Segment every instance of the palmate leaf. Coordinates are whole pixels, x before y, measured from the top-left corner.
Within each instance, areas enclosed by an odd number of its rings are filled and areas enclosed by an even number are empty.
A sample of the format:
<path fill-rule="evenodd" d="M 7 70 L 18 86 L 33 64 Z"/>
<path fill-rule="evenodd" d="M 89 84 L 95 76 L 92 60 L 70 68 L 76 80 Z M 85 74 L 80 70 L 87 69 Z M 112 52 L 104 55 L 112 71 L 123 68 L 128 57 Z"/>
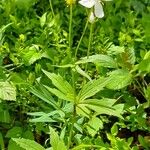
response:
<path fill-rule="evenodd" d="M 51 95 L 51 93 L 42 85 L 38 83 L 36 87 L 35 88 L 31 87 L 33 88 L 30 88 L 30 92 L 31 92 L 35 95 L 41 99 L 45 102 L 52 106 L 56 109 L 58 109 L 57 103 L 56 103 Z"/>
<path fill-rule="evenodd" d="M 99 54 L 95 55 L 89 56 L 89 58 L 85 57 L 81 58 L 81 60 L 77 61 L 75 64 L 77 65 L 90 62 L 93 63 L 99 63 L 100 65 L 101 66 L 111 68 L 116 68 L 117 67 L 117 63 L 116 63 L 114 59 L 113 61 L 113 58 L 109 56 L 101 54 Z"/>
<path fill-rule="evenodd" d="M 12 140 L 16 142 L 20 147 L 26 150 L 46 150 L 46 149 L 36 142 L 32 140 L 20 138 L 12 138 Z"/>
<path fill-rule="evenodd" d="M 109 78 L 109 81 L 106 87 L 110 89 L 116 90 L 121 89 L 127 86 L 131 83 L 132 79 L 132 74 L 127 70 L 120 69 L 118 70 L 112 71 L 109 75 L 108 80 Z"/>
<path fill-rule="evenodd" d="M 104 88 L 108 83 L 109 81 L 109 79 L 103 78 L 99 78 L 99 79 L 91 81 L 90 81 L 86 84 L 83 86 L 78 95 L 78 101 L 80 102 L 94 95 Z"/>
<path fill-rule="evenodd" d="M 85 104 L 89 104 L 97 106 L 99 106 L 104 107 L 102 106 L 109 108 L 110 108 L 118 101 L 116 99 L 112 99 L 104 98 L 100 100 L 98 99 L 89 99 L 85 100 L 79 104 L 83 104 L 81 103 Z"/>
<path fill-rule="evenodd" d="M 63 111 L 59 110 L 55 110 L 53 111 L 49 112 L 51 113 L 38 112 L 33 112 L 27 113 L 28 115 L 33 116 L 39 117 L 40 116 L 48 115 L 49 117 L 52 116 L 56 115 L 56 114 L 64 117 L 65 115 Z"/>
<path fill-rule="evenodd" d="M 56 119 L 58 121 L 59 119 L 60 122 L 64 120 L 61 119 L 65 117 L 65 113 L 63 111 L 59 110 L 55 110 L 49 113 L 39 112 L 27 113 L 28 115 L 33 116 L 34 116 L 34 118 L 29 120 L 31 122 L 56 122 Z"/>
<path fill-rule="evenodd" d="M 55 132 L 53 128 L 50 128 L 50 143 L 53 149 L 54 150 L 67 150 L 67 149 L 64 143 L 60 138 L 56 132 Z"/>
<path fill-rule="evenodd" d="M 71 85 L 59 75 L 55 74 L 56 73 L 51 73 L 44 70 L 43 69 L 44 74 L 52 81 L 53 85 L 59 89 L 62 93 L 67 94 L 69 93 L 73 95 L 74 93 L 74 91 Z"/>
<path fill-rule="evenodd" d="M 48 90 L 59 98 L 67 101 L 74 101 L 74 96 L 69 93 L 65 94 L 58 90 L 54 88 L 51 88 L 47 86 L 45 86 Z"/>
<path fill-rule="evenodd" d="M 122 116 L 120 115 L 123 111 L 123 109 L 124 105 L 122 104 L 118 104 L 114 105 L 117 100 L 115 99 L 109 99 L 105 98 L 100 100 L 98 99 L 89 99 L 85 100 L 79 104 L 78 103 L 79 108 L 83 108 L 83 111 L 85 107 L 86 109 L 91 110 L 95 112 L 96 112 L 97 115 L 104 114 L 106 114 L 116 116 L 122 118 Z M 85 116 L 87 115 L 85 112 Z M 84 110 L 83 112 L 84 114 Z"/>
<path fill-rule="evenodd" d="M 116 116 L 122 119 L 123 119 L 123 118 L 120 113 L 120 110 L 118 111 L 119 110 L 114 107 L 108 108 L 108 106 L 103 106 L 105 105 L 101 106 L 97 106 L 89 104 L 85 104 L 86 107 L 96 112 L 97 115 L 104 114 Z M 120 107 L 123 112 L 123 110 L 124 104 L 118 104 L 118 109 Z"/>

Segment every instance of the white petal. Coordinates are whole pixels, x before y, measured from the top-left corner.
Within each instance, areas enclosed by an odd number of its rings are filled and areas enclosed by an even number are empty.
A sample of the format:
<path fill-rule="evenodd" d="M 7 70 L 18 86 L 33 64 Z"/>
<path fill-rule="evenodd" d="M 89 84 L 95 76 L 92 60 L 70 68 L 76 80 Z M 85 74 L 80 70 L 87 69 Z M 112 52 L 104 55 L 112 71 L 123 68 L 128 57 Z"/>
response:
<path fill-rule="evenodd" d="M 95 17 L 93 12 L 92 11 L 89 18 L 89 22 L 92 23 L 94 22 L 95 18 Z"/>
<path fill-rule="evenodd" d="M 80 4 L 88 8 L 90 8 L 94 6 L 95 2 L 95 0 L 80 0 L 79 3 Z"/>
<path fill-rule="evenodd" d="M 102 5 L 99 1 L 100 0 L 95 0 L 95 4 L 94 8 L 95 14 L 96 17 L 100 18 L 104 17 L 104 13 Z"/>

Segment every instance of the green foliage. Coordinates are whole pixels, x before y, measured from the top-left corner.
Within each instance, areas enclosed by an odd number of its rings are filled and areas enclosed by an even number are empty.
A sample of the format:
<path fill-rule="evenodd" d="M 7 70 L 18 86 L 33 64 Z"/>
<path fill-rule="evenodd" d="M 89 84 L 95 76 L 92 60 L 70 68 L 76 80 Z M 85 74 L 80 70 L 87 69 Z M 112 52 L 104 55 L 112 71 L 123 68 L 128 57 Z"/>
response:
<path fill-rule="evenodd" d="M 81 102 L 90 97 L 94 95 L 104 88 L 107 84 L 109 81 L 109 79 L 106 79 L 100 78 L 98 79 L 93 81 L 89 81 L 89 82 L 85 84 L 79 92 L 78 97 L 79 100 L 77 101 Z"/>
<path fill-rule="evenodd" d="M 54 100 L 50 93 L 47 91 L 45 87 L 40 84 L 38 84 L 37 88 L 31 88 L 30 91 L 35 95 L 41 99 L 45 102 L 49 104 L 55 108 L 57 108 L 57 104 Z"/>
<path fill-rule="evenodd" d="M 11 139 L 16 142 L 20 147 L 26 150 L 28 149 L 29 150 L 44 150 L 46 149 L 34 141 L 33 140 L 25 139 L 21 138 L 23 139 L 13 138 Z"/>
<path fill-rule="evenodd" d="M 47 87 L 50 92 L 51 92 L 60 98 L 65 100 L 72 101 L 74 100 L 74 91 L 71 85 L 66 81 L 59 75 L 53 74 L 55 73 L 50 73 L 46 71 L 42 71 L 48 76 L 48 78 L 52 80 L 52 82 L 55 86 L 56 88 L 57 86 L 58 90 L 56 89 Z"/>
<path fill-rule="evenodd" d="M 150 148 L 149 140 L 149 136 L 147 139 L 146 137 L 144 138 L 140 135 L 139 134 L 138 139 L 139 141 L 142 146 L 147 150 Z"/>
<path fill-rule="evenodd" d="M 16 99 L 16 90 L 14 85 L 6 81 L 7 82 L 0 82 L 0 91 L 1 95 L 0 93 L 0 99 L 7 100 L 11 100 L 15 101 Z"/>
<path fill-rule="evenodd" d="M 97 2 L 94 7 L 90 9 L 80 5 L 79 0 L 71 5 L 69 3 L 75 1 L 43 0 L 0 0 L 0 89 L 0 149 L 16 150 L 25 149 L 55 149 L 68 149 L 79 150 L 77 149 L 126 150 L 149 149 L 149 133 L 150 129 L 149 116 L 150 112 L 149 108 L 150 104 L 150 37 L 150 4 L 148 0 L 130 0 L 126 1 L 120 0 L 116 0 L 110 1 L 106 0 Z M 97 11 L 103 12 L 99 7 L 103 7 L 104 14 L 104 18 L 98 18 Z M 91 25 L 91 13 L 94 9 L 94 17 Z M 124 134 L 123 130 L 127 131 Z"/>
<path fill-rule="evenodd" d="M 58 150 L 62 149 L 63 150 L 67 150 L 67 149 L 64 144 L 62 140 L 60 139 L 58 135 L 54 130 L 55 129 L 50 128 L 50 142 L 53 149 L 54 150 Z"/>
<path fill-rule="evenodd" d="M 132 74 L 130 74 L 130 72 L 126 70 L 120 69 L 118 70 L 116 70 L 109 73 L 109 77 L 110 79 L 108 85 L 107 83 L 107 88 L 116 90 L 119 89 L 123 88 L 130 84 L 132 81 Z"/>
<path fill-rule="evenodd" d="M 122 118 L 123 117 L 119 114 L 121 114 L 123 110 L 123 104 L 114 105 L 114 103 L 117 101 L 113 99 L 105 99 L 105 98 L 100 100 L 96 99 L 89 99 L 84 101 L 80 103 L 79 102 L 78 110 L 79 108 L 79 113 L 80 113 L 84 114 L 82 115 L 89 114 L 89 110 L 95 111 L 97 115 L 101 114 L 105 114 L 112 115 Z"/>
<path fill-rule="evenodd" d="M 99 64 L 100 66 L 104 67 L 113 68 L 117 68 L 117 64 L 113 58 L 107 55 L 104 55 L 101 54 L 97 55 L 93 55 L 88 57 L 90 58 L 85 57 L 80 59 L 77 63 L 76 61 L 76 64 L 81 64 L 90 62 Z"/>
<path fill-rule="evenodd" d="M 21 136 L 22 132 L 22 128 L 20 127 L 14 127 L 8 131 L 6 135 L 6 137 L 11 138 L 16 138 Z"/>
<path fill-rule="evenodd" d="M 92 137 L 94 137 L 99 130 L 100 129 L 104 128 L 103 127 L 103 123 L 99 118 L 94 116 L 95 117 L 92 117 L 89 121 L 87 125 L 87 130 Z"/>
<path fill-rule="evenodd" d="M 3 137 L 1 132 L 0 135 L 0 146 L 2 150 L 4 149 L 4 142 Z"/>

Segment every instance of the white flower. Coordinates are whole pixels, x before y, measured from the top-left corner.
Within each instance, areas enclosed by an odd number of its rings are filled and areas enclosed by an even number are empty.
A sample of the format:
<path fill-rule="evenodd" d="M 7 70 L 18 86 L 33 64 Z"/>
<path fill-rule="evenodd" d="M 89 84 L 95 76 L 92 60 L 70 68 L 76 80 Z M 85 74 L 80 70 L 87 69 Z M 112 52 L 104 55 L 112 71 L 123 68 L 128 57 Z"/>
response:
<path fill-rule="evenodd" d="M 90 8 L 94 6 L 95 4 L 95 0 L 80 0 L 79 3 L 84 6 L 88 8 Z"/>
<path fill-rule="evenodd" d="M 94 14 L 97 18 L 101 18 L 104 17 L 104 13 L 103 8 L 101 2 L 101 0 L 80 0 L 79 3 L 80 4 L 84 6 L 85 7 L 90 8 L 94 7 Z M 93 15 L 92 12 L 91 15 Z"/>

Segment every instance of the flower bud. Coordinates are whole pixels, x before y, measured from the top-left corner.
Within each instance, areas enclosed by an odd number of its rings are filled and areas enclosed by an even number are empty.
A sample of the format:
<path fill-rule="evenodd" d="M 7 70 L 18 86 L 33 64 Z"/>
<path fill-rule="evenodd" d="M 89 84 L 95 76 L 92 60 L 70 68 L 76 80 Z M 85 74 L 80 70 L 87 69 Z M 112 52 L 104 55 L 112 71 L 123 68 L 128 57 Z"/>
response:
<path fill-rule="evenodd" d="M 89 17 L 89 21 L 90 23 L 94 23 L 95 19 L 94 13 L 92 11 Z"/>
<path fill-rule="evenodd" d="M 66 0 L 67 5 L 70 5 L 75 4 L 75 0 Z"/>

